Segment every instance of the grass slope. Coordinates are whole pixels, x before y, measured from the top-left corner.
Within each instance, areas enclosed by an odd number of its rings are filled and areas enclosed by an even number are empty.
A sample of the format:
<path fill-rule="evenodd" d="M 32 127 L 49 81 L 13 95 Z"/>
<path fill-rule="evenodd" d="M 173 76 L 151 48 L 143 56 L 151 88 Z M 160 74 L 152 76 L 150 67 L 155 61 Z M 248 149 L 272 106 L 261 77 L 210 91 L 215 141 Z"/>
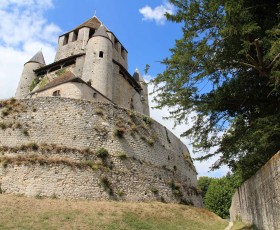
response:
<path fill-rule="evenodd" d="M 226 222 L 214 214 L 206 210 L 183 205 L 156 203 L 137 203 L 115 202 L 79 201 L 72 201 L 53 199 L 40 199 L 23 197 L 0 194 L 0 229 L 46 229 L 50 230 L 55 229 L 103 229 L 112 230 L 138 229 L 145 230 L 151 229 L 174 230 L 178 229 L 191 230 L 200 230 L 204 229 L 211 230 L 222 230 L 227 226 Z"/>

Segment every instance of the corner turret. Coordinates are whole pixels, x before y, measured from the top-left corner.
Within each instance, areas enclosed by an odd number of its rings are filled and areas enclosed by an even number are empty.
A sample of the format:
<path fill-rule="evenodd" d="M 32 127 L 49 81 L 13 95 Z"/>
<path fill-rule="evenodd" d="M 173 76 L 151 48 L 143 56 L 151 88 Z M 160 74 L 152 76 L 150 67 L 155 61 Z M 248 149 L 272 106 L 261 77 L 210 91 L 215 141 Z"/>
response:
<path fill-rule="evenodd" d="M 141 94 L 141 101 L 143 105 L 143 114 L 145 114 L 149 116 L 149 109 L 148 92 L 148 86 L 141 74 L 137 67 L 133 75 L 133 77 L 140 85 L 142 89 Z"/>
<path fill-rule="evenodd" d="M 45 60 L 42 51 L 38 51 L 27 63 L 25 63 L 24 67 L 17 90 L 16 91 L 15 98 L 20 99 L 26 98 L 26 97 L 30 92 L 30 86 L 32 82 L 36 77 L 36 73 L 35 75 L 34 71 L 35 70 L 46 65 L 45 62 Z"/>

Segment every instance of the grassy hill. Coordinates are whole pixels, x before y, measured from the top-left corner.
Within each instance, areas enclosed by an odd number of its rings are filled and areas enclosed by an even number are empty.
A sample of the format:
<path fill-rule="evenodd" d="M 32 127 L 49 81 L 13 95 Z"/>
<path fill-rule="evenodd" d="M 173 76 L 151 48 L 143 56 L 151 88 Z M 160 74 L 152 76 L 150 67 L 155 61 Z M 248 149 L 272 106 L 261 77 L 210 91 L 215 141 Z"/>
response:
<path fill-rule="evenodd" d="M 227 222 L 207 210 L 183 205 L 158 203 L 139 203 L 117 202 L 78 201 L 69 201 L 65 200 L 32 198 L 0 194 L 0 229 L 58 229 L 105 229 L 109 230 L 132 229 L 138 229 L 145 230 L 151 229 L 174 230 L 178 229 L 187 230 L 201 230 L 205 229 L 210 230 L 222 230 L 227 226 Z"/>

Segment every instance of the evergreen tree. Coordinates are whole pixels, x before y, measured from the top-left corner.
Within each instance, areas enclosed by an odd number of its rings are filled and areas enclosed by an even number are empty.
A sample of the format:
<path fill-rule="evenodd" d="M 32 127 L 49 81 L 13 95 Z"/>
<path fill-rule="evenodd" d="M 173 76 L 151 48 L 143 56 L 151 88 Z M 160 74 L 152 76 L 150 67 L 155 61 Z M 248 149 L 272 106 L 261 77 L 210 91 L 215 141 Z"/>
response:
<path fill-rule="evenodd" d="M 182 23 L 183 37 L 176 41 L 175 47 L 171 49 L 172 56 L 162 61 L 167 69 L 154 79 L 157 108 L 170 107 L 171 117 L 175 119 L 177 123 L 189 122 L 188 117 L 194 110 L 196 114 L 192 120 L 192 126 L 182 135 L 191 137 L 197 151 L 207 153 L 199 160 L 205 160 L 212 156 L 217 154 L 222 157 L 211 167 L 215 169 L 226 163 L 235 172 L 240 174 L 244 181 L 265 163 L 280 149 L 280 60 L 280 10 L 279 0 L 218 0 L 214 1 L 208 0 L 170 0 L 177 8 L 176 15 L 167 14 L 167 18 L 173 22 Z M 217 151 L 211 154 L 207 151 L 212 147 L 217 147 Z"/>

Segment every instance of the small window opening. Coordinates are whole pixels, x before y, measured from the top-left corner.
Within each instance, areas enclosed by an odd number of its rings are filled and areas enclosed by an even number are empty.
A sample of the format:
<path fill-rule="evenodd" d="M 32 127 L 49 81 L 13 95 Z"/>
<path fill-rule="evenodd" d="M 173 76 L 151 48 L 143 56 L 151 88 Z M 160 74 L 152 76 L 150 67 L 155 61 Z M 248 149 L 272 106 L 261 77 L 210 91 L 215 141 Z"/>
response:
<path fill-rule="evenodd" d="M 114 48 L 118 51 L 118 43 L 119 43 L 117 39 L 115 38 L 114 44 Z"/>
<path fill-rule="evenodd" d="M 99 57 L 102 58 L 103 58 L 104 54 L 104 52 L 102 51 L 99 52 Z"/>
<path fill-rule="evenodd" d="M 62 96 L 60 94 L 60 90 L 57 90 L 53 92 L 53 96 L 58 97 Z"/>
<path fill-rule="evenodd" d="M 121 47 L 121 55 L 123 58 L 124 60 L 126 57 L 126 52 L 124 48 L 125 47 Z"/>
<path fill-rule="evenodd" d="M 96 98 L 97 94 L 95 91 L 93 94 L 93 98 Z"/>
<path fill-rule="evenodd" d="M 73 33 L 72 42 L 76 41 L 78 37 L 78 31 L 74 31 Z"/>
<path fill-rule="evenodd" d="M 63 45 L 67 45 L 68 43 L 69 38 L 69 34 L 67 34 L 64 36 Z"/>
<path fill-rule="evenodd" d="M 89 35 L 89 39 L 94 35 L 95 31 L 94 29 L 90 29 Z"/>

